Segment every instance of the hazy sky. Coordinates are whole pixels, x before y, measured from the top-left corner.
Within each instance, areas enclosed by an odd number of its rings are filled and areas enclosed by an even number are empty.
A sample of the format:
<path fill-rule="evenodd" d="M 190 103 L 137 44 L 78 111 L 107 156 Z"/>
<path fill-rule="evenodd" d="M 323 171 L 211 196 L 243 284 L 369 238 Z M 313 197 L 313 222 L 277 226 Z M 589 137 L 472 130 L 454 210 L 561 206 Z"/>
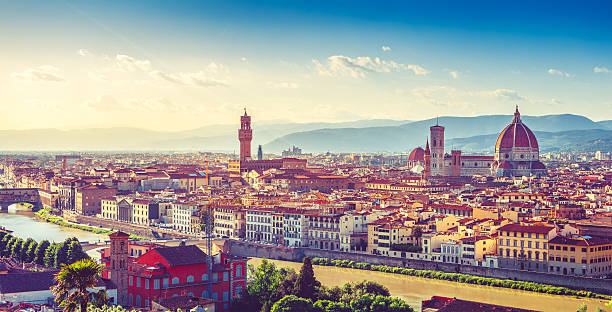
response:
<path fill-rule="evenodd" d="M 526 115 L 571 113 L 584 115 L 594 120 L 612 119 L 612 1 L 537 2 L 531 1 L 320 1 L 26 1 L 0 1 L 0 128 L 8 129 L 130 126 L 162 130 L 178 130 L 196 128 L 203 125 L 237 123 L 244 106 L 257 121 L 275 120 L 302 121 L 342 121 L 366 118 L 421 119 L 444 115 L 511 114 L 516 103 Z"/>

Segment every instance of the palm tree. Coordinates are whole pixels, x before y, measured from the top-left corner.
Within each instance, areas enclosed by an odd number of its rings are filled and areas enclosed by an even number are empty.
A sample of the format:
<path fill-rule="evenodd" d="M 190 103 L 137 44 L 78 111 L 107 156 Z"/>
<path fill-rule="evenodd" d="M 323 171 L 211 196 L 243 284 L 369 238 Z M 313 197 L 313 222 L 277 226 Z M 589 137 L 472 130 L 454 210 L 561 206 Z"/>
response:
<path fill-rule="evenodd" d="M 56 284 L 50 288 L 55 296 L 55 301 L 59 303 L 68 312 L 76 312 L 79 307 L 81 312 L 86 312 L 88 303 L 92 301 L 97 305 L 102 305 L 109 299 L 103 289 L 95 293 L 88 291 L 88 288 L 94 288 L 98 281 L 98 277 L 102 274 L 102 267 L 92 259 L 83 259 L 70 265 L 62 264 L 61 270 L 56 274 L 55 279 Z"/>

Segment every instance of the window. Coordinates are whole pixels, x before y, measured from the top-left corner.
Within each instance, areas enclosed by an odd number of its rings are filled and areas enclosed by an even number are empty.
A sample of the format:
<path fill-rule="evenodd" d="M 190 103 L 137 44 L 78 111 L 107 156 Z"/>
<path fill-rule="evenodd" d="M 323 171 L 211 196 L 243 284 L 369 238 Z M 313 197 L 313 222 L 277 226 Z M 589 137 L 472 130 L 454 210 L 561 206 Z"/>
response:
<path fill-rule="evenodd" d="M 217 282 L 218 280 L 218 273 L 213 273 L 213 282 Z"/>
<path fill-rule="evenodd" d="M 242 275 L 242 266 L 241 264 L 237 264 L 236 267 L 236 272 L 235 276 L 237 277 L 241 277 Z"/>
<path fill-rule="evenodd" d="M 202 298 L 206 298 L 207 299 L 209 297 L 207 289 L 206 291 L 205 289 L 202 293 Z"/>
<path fill-rule="evenodd" d="M 141 281 L 140 277 L 137 277 L 136 280 L 136 287 L 141 287 Z"/>
<path fill-rule="evenodd" d="M 149 279 L 145 279 L 145 289 L 149 289 Z"/>
<path fill-rule="evenodd" d="M 141 299 L 140 295 L 137 295 L 136 298 L 136 307 L 140 307 L 141 305 Z"/>
<path fill-rule="evenodd" d="M 193 292 L 190 292 L 186 295 L 193 297 L 194 296 Z"/>
<path fill-rule="evenodd" d="M 228 272 L 223 272 L 223 281 L 227 281 L 229 280 L 229 276 Z"/>
<path fill-rule="evenodd" d="M 227 291 L 224 291 L 223 294 L 223 301 L 227 301 L 229 300 L 229 296 Z"/>
<path fill-rule="evenodd" d="M 193 283 L 194 281 L 194 276 L 190 275 L 187 277 L 187 283 Z"/>
<path fill-rule="evenodd" d="M 145 301 L 145 306 L 148 307 L 149 305 L 149 301 L 147 298 Z"/>
<path fill-rule="evenodd" d="M 169 286 L 169 278 L 164 278 L 163 281 L 163 287 L 166 288 Z"/>
<path fill-rule="evenodd" d="M 172 283 L 173 285 L 178 284 L 179 284 L 179 279 L 178 277 L 174 277 L 173 279 L 172 277 Z"/>
<path fill-rule="evenodd" d="M 133 284 L 133 276 L 129 276 L 129 286 L 132 286 Z"/>
<path fill-rule="evenodd" d="M 160 287 L 160 281 L 159 279 L 155 279 L 154 282 L 154 289 L 159 289 Z"/>
<path fill-rule="evenodd" d="M 129 294 L 128 304 L 131 305 L 133 305 L 133 294 Z"/>
<path fill-rule="evenodd" d="M 240 296 L 240 295 L 242 291 L 243 286 L 240 284 L 238 284 L 235 289 L 235 294 L 236 296 Z"/>
<path fill-rule="evenodd" d="M 218 293 L 214 292 L 212 294 L 212 299 L 216 301 L 218 301 Z"/>

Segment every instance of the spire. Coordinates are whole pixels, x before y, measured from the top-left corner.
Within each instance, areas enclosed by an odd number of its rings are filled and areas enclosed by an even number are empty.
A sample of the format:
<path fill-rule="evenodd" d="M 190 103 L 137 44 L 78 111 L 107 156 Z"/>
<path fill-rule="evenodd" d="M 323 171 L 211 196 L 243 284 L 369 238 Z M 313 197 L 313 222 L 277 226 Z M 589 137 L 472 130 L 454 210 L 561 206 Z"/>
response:
<path fill-rule="evenodd" d="M 244 107 L 244 116 L 248 116 L 247 113 L 246 107 Z"/>
<path fill-rule="evenodd" d="M 520 113 L 518 109 L 518 104 L 516 104 L 516 106 L 514 116 L 513 123 L 517 123 L 521 121 L 520 118 Z"/>
<path fill-rule="evenodd" d="M 427 152 L 430 150 L 428 140 L 428 138 L 427 138 L 425 150 Z"/>

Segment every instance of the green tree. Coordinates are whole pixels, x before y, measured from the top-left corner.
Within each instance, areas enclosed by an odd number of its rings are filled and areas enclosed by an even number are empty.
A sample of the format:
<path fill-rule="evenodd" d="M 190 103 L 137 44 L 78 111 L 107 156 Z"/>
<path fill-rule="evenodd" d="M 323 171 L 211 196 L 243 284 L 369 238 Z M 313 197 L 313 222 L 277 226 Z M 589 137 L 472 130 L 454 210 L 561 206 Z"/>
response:
<path fill-rule="evenodd" d="M 88 258 L 88 256 L 83 251 L 80 242 L 74 240 L 69 243 L 67 251 L 67 263 L 70 264 L 83 259 Z"/>
<path fill-rule="evenodd" d="M 287 295 L 295 294 L 295 286 L 298 276 L 295 271 L 296 270 L 281 268 L 281 274 L 285 276 L 285 277 L 277 288 L 273 296 L 275 298 L 281 298 Z"/>
<path fill-rule="evenodd" d="M 25 259 L 25 262 L 34 262 L 36 254 L 36 250 L 39 244 L 36 241 L 32 240 L 31 240 L 27 248 Z"/>
<path fill-rule="evenodd" d="M 3 251 L 2 255 L 5 257 L 10 257 L 12 252 L 13 246 L 17 241 L 18 239 L 15 237 L 11 237 L 8 241 Z"/>
<path fill-rule="evenodd" d="M 52 244 L 45 250 L 44 261 L 44 265 L 47 267 L 54 267 L 55 263 L 56 254 L 56 250 L 59 246 L 56 244 Z"/>
<path fill-rule="evenodd" d="M 3 236 L 3 237 L 0 241 L 0 255 L 4 256 L 4 252 L 12 236 L 12 235 L 8 233 Z"/>
<path fill-rule="evenodd" d="M 275 303 L 274 304 L 271 309 L 271 312 L 314 312 L 312 301 L 309 299 L 301 298 L 294 295 L 289 295 L 282 298 Z"/>
<path fill-rule="evenodd" d="M 36 240 L 35 242 L 32 238 L 28 238 L 23 244 L 19 257 L 22 262 L 29 262 L 32 260 L 29 260 L 28 252 L 32 244 L 36 244 Z"/>
<path fill-rule="evenodd" d="M 57 268 L 60 268 L 62 264 L 68 264 L 68 243 L 70 243 L 70 241 L 65 241 L 63 242 L 58 244 L 56 249 L 55 250 L 54 260 L 54 264 L 53 266 Z"/>
<path fill-rule="evenodd" d="M 314 299 L 316 288 L 320 286 L 320 283 L 316 280 L 312 266 L 311 259 L 308 257 L 304 257 L 302 266 L 299 274 L 295 283 L 295 294 L 299 297 L 309 299 Z"/>
<path fill-rule="evenodd" d="M 45 252 L 50 245 L 49 241 L 45 240 L 44 240 L 38 244 L 35 249 L 33 261 L 36 263 L 40 265 L 44 265 L 45 263 L 44 259 L 45 257 Z"/>
<path fill-rule="evenodd" d="M 60 307 L 64 307 L 65 311 L 70 312 L 75 312 L 78 308 L 82 312 L 87 312 L 88 304 L 91 300 L 97 305 L 103 305 L 109 300 L 104 290 L 95 293 L 88 290 L 88 288 L 94 288 L 102 271 L 102 267 L 92 259 L 84 259 L 69 265 L 63 264 L 60 271 L 55 275 L 55 285 L 51 287 L 52 293 L 54 294 L 56 302 L 60 303 Z"/>
<path fill-rule="evenodd" d="M 587 312 L 587 308 L 588 310 L 586 303 L 583 303 L 577 310 L 577 312 Z"/>
<path fill-rule="evenodd" d="M 21 239 L 17 239 L 13 245 L 11 250 L 10 257 L 20 260 L 20 256 L 23 245 L 26 242 Z"/>

